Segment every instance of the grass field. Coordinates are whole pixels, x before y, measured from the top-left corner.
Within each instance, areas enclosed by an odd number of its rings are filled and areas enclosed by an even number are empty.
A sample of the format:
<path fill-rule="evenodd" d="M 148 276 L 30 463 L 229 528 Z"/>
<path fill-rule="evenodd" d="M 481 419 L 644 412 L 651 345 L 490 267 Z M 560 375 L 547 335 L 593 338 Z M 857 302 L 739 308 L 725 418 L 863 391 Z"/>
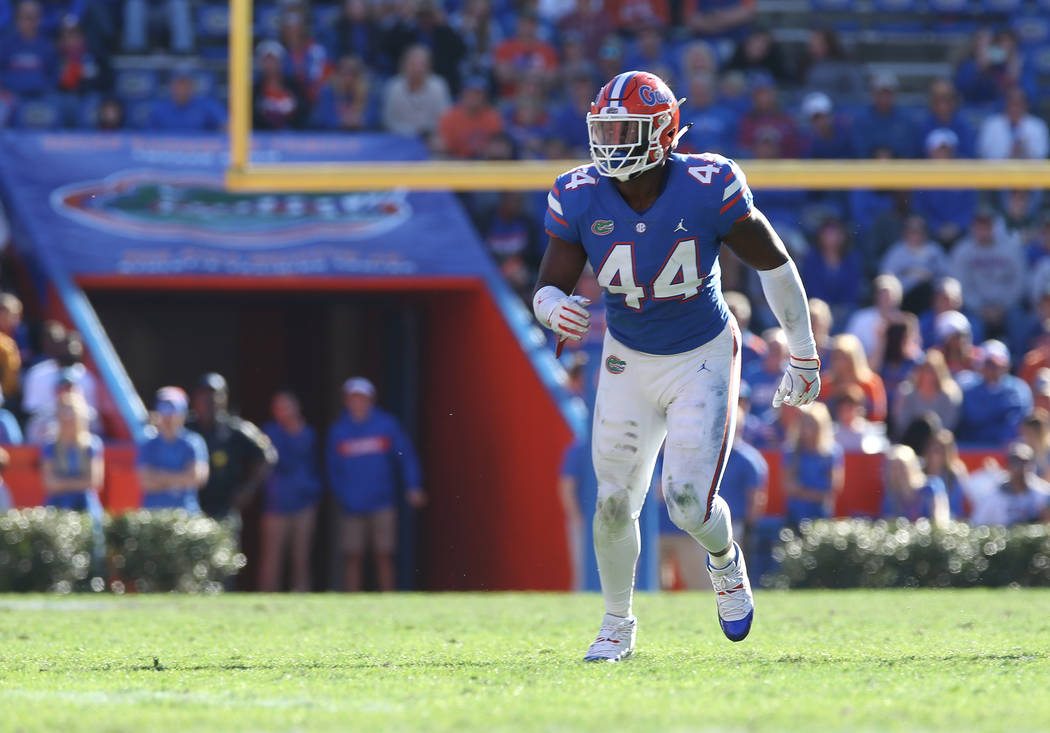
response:
<path fill-rule="evenodd" d="M 579 661 L 600 620 L 600 601 L 594 596 L 519 594 L 304 596 L 0 597 L 0 730 L 55 731 L 325 730 L 395 731 L 418 730 L 640 730 L 651 731 L 894 730 L 1021 731 L 1050 729 L 1050 591 L 993 591 L 769 592 L 759 594 L 755 627 L 749 640 L 733 645 L 720 636 L 710 594 L 641 595 L 635 603 L 640 625 L 637 654 L 624 664 L 586 664 Z"/>

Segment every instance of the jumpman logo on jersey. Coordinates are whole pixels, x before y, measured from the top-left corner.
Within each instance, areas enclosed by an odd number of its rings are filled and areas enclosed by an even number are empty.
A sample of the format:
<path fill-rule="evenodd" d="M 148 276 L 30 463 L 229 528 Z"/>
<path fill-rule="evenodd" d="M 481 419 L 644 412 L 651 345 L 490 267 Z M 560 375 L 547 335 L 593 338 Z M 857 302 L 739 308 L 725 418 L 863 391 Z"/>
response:
<path fill-rule="evenodd" d="M 698 373 L 705 371 L 711 372 L 711 370 L 707 367 L 706 363 L 706 359 L 701 365 L 697 372 Z"/>
<path fill-rule="evenodd" d="M 685 232 L 689 231 L 684 226 L 684 218 L 681 218 L 678 224 L 672 232 L 676 232 L 680 231 Z"/>

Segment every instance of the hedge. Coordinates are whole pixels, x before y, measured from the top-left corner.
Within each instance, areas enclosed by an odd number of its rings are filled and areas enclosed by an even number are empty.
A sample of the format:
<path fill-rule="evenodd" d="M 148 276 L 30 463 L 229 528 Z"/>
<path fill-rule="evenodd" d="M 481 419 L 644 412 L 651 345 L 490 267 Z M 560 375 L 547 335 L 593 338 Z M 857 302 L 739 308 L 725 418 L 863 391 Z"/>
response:
<path fill-rule="evenodd" d="M 803 522 L 798 533 L 786 528 L 781 531 L 779 544 L 773 549 L 773 559 L 779 563 L 779 570 L 765 579 L 767 586 L 781 588 L 846 588 L 1018 586 L 1050 586 L 1050 525 L 1021 525 L 1010 528 L 977 526 L 955 521 L 939 528 L 923 518 L 917 522 L 852 519 Z"/>
<path fill-rule="evenodd" d="M 184 511 L 131 512 L 103 520 L 104 548 L 96 548 L 95 530 L 90 517 L 81 513 L 38 507 L 0 513 L 0 592 L 23 591 L 50 592 L 93 591 L 100 592 L 108 588 L 114 592 L 139 591 L 220 592 L 226 579 L 236 574 L 245 564 L 245 557 L 237 551 L 234 533 L 227 525 L 206 517 L 189 515 Z"/>

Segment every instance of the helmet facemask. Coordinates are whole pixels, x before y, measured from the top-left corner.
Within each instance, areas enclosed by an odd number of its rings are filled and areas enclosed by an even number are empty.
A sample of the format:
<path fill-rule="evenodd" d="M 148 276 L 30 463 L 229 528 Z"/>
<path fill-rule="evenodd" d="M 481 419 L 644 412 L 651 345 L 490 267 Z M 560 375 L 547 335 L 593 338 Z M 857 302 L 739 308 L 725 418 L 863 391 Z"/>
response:
<path fill-rule="evenodd" d="M 672 113 L 665 111 L 650 115 L 625 113 L 621 108 L 605 108 L 601 112 L 587 114 L 587 120 L 591 157 L 600 175 L 626 180 L 663 162 L 665 153 L 661 140 L 667 127 L 672 123 Z"/>

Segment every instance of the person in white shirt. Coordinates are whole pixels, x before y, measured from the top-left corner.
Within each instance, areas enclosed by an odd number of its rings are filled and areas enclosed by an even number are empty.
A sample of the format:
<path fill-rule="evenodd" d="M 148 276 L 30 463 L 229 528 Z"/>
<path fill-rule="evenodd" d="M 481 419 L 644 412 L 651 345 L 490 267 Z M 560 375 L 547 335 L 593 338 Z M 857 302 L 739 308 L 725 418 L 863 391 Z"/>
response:
<path fill-rule="evenodd" d="M 1038 477 L 1034 471 L 1035 464 L 1033 451 L 1027 444 L 1015 443 L 1008 450 L 1006 479 L 996 488 L 971 498 L 974 502 L 974 509 L 971 518 L 972 523 L 978 525 L 1010 526 L 1018 523 L 1050 522 L 1050 484 Z"/>
<path fill-rule="evenodd" d="M 1004 112 L 987 117 L 980 129 L 977 148 L 980 157 L 988 159 L 1045 159 L 1050 151 L 1050 137 L 1046 123 L 1039 117 L 1029 114 L 1027 101 L 1024 91 L 1015 86 L 1007 92 Z"/>
<path fill-rule="evenodd" d="M 97 381 L 83 364 L 83 345 L 77 333 L 69 333 L 58 347 L 55 355 L 29 368 L 24 376 L 22 408 L 28 415 L 33 416 L 41 412 L 53 413 L 56 402 L 56 389 L 61 377 L 71 380 L 78 388 L 90 408 L 98 410 Z"/>
<path fill-rule="evenodd" d="M 859 339 L 869 360 L 873 359 L 879 346 L 881 336 L 890 322 L 895 320 L 900 311 L 902 299 L 902 286 L 896 276 L 891 274 L 883 274 L 874 279 L 874 302 L 872 306 L 860 309 L 854 313 L 848 321 L 846 331 Z"/>
<path fill-rule="evenodd" d="M 950 274 L 961 283 L 965 308 L 981 317 L 982 321 L 991 329 L 1004 328 L 1008 312 L 1025 296 L 1026 268 L 1020 239 L 1014 234 L 1008 233 L 990 209 L 982 207 L 978 211 L 973 222 L 970 235 L 957 243 L 950 254 Z"/>
<path fill-rule="evenodd" d="M 948 260 L 944 249 L 929 238 L 926 223 L 922 216 L 913 214 L 908 217 L 903 228 L 901 239 L 888 250 L 882 260 L 880 268 L 881 272 L 895 275 L 900 282 L 905 298 L 920 286 L 927 286 L 927 303 L 929 299 L 929 289 L 934 280 L 945 275 L 948 269 Z"/>
<path fill-rule="evenodd" d="M 384 95 L 382 116 L 384 129 L 397 134 L 428 137 L 435 131 L 438 121 L 451 105 L 451 97 L 446 81 L 431 71 L 431 58 L 429 50 L 425 46 L 415 45 L 406 50 L 402 58 L 400 73 L 388 82 Z"/>

